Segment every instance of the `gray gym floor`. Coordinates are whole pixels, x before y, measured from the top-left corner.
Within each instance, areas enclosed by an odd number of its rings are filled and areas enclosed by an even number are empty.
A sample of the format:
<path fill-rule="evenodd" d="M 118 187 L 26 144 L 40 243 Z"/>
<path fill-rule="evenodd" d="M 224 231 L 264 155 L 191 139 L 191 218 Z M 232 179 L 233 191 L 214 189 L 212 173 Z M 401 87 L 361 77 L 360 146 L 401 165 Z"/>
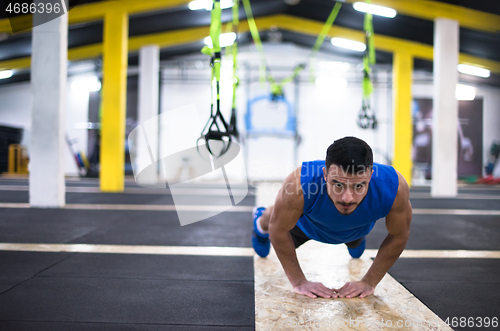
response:
<path fill-rule="evenodd" d="M 0 251 L 0 330 L 253 330 L 255 320 L 253 256 L 221 256 L 54 252 Z M 46 209 L 16 208 L 11 206 L 28 203 L 27 179 L 0 179 L 0 203 L 12 204 L 7 208 L 0 208 L 0 243 L 185 246 L 251 248 L 251 212 L 226 212 L 204 221 L 181 227 L 175 211 Z M 500 317 L 500 259 L 405 258 L 397 261 L 390 271 L 392 276 L 444 320 L 448 317 Z M 429 215 L 417 214 L 413 216 L 411 235 L 407 248 L 415 250 L 500 250 L 500 215 Z M 130 193 L 108 194 L 76 191 L 80 188 L 98 188 L 98 180 L 86 179 L 68 182 L 67 204 L 111 204 L 158 205 L 173 204 L 169 192 L 135 193 L 136 184 L 126 183 Z M 426 197 L 429 189 L 421 188 L 412 189 L 413 208 L 449 209 L 500 210 L 500 187 L 467 186 L 459 190 L 464 199 L 431 199 Z M 367 248 L 376 249 L 385 237 L 384 221 L 380 220 L 367 238 Z M 221 204 L 217 196 L 209 194 L 204 199 L 207 206 Z M 254 206 L 255 196 L 253 191 L 239 205 Z"/>

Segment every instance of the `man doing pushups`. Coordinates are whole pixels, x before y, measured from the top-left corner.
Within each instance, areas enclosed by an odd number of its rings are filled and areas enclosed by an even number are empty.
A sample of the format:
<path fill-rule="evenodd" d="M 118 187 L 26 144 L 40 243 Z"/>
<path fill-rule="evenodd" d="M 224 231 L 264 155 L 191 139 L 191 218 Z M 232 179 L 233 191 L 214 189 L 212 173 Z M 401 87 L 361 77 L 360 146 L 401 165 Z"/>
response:
<path fill-rule="evenodd" d="M 412 209 L 409 199 L 409 188 L 402 175 L 390 166 L 374 163 L 371 147 L 362 140 L 354 137 L 345 137 L 334 142 L 327 150 L 326 160 L 305 162 L 285 179 L 273 206 L 267 208 L 255 207 L 253 215 L 254 219 L 253 246 L 259 256 L 264 257 L 268 255 L 271 243 L 295 292 L 309 297 L 342 298 L 364 297 L 373 294 L 375 288 L 403 251 L 409 238 Z M 359 258 L 364 251 L 366 243 L 365 236 L 373 229 L 376 220 L 385 217 L 388 234 L 379 249 L 377 255 L 368 271 L 360 281 L 349 282 L 339 289 L 331 289 L 318 282 L 311 282 L 306 279 L 297 260 L 295 249 L 310 239 L 329 244 L 346 244 L 350 255 L 354 258 Z"/>

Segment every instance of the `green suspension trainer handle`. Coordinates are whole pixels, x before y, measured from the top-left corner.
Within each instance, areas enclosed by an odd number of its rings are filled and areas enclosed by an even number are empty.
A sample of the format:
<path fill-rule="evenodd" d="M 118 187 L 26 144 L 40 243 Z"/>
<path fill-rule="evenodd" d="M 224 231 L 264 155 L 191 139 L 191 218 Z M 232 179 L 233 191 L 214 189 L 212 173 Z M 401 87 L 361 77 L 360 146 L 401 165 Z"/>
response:
<path fill-rule="evenodd" d="M 259 76 L 262 83 L 267 79 L 271 86 L 271 99 L 276 100 L 284 96 L 283 88 L 287 84 L 294 80 L 306 66 L 307 60 L 295 67 L 292 74 L 285 78 L 280 82 L 276 82 L 269 69 L 266 63 L 262 42 L 253 15 L 250 3 L 250 0 L 242 0 L 247 18 L 248 23 L 252 38 L 260 55 L 261 62 L 259 72 Z M 342 5 L 340 2 L 336 2 L 319 35 L 316 40 L 310 55 L 307 57 L 311 57 L 311 62 L 312 62 L 324 41 L 338 14 Z"/>
<path fill-rule="evenodd" d="M 211 17 L 210 36 L 212 40 L 212 50 L 205 46 L 202 51 L 202 52 L 211 56 L 212 77 L 211 82 L 211 87 L 212 91 L 211 96 L 211 115 L 201 133 L 200 137 L 197 141 L 197 148 L 199 153 L 199 141 L 203 139 L 205 142 L 205 146 L 211 155 L 218 157 L 222 156 L 229 150 L 232 141 L 231 134 L 229 127 L 220 110 L 220 79 L 221 57 L 220 35 L 221 33 L 221 11 L 220 0 L 214 0 L 214 4 L 211 13 Z M 210 141 L 221 141 L 223 146 L 219 155 L 214 154 L 210 145 Z M 214 114 L 213 91 L 213 81 L 215 77 L 216 89 L 216 93 L 217 97 L 216 102 L 215 112 Z"/>

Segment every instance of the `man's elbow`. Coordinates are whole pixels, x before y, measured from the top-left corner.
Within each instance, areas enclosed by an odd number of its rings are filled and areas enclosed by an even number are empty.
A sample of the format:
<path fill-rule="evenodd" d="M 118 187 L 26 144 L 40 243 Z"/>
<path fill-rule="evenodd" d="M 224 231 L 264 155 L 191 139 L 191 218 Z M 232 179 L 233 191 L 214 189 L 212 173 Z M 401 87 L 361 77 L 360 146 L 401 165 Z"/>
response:
<path fill-rule="evenodd" d="M 281 241 L 286 240 L 288 235 L 288 231 L 287 231 L 277 224 L 276 223 L 270 222 L 269 227 L 269 232 L 271 243 L 277 243 Z"/>
<path fill-rule="evenodd" d="M 398 234 L 392 235 L 394 241 L 404 248 L 406 245 L 409 239 L 410 235 L 410 229 L 408 228 L 409 229 L 396 233 Z"/>

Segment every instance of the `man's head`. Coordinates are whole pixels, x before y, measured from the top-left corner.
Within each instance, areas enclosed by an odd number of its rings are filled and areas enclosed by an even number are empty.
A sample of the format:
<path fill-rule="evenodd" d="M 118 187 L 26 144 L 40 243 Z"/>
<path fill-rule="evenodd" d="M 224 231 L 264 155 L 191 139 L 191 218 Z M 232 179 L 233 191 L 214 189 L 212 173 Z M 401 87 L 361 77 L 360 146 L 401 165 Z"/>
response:
<path fill-rule="evenodd" d="M 341 214 L 348 215 L 352 213 L 365 197 L 368 191 L 368 187 L 373 170 L 373 154 L 369 145 L 362 140 L 354 137 L 346 137 L 335 141 L 327 150 L 326 161 L 326 166 L 324 169 L 324 177 L 327 184 L 327 191 L 328 195 Z"/>

